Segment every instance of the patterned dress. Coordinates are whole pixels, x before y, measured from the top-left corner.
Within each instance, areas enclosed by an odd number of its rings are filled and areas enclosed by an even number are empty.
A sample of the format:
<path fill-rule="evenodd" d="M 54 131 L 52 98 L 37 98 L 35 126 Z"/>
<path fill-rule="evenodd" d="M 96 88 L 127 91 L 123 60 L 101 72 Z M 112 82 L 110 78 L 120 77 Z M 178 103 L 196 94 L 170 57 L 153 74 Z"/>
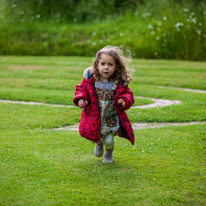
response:
<path fill-rule="evenodd" d="M 95 89 L 99 104 L 99 106 L 101 114 L 101 123 L 100 136 L 104 138 L 106 135 L 110 134 L 117 135 L 119 132 L 120 125 L 119 123 L 119 119 L 115 110 L 114 106 L 114 102 L 116 91 L 117 84 L 113 81 L 107 82 L 95 81 Z"/>

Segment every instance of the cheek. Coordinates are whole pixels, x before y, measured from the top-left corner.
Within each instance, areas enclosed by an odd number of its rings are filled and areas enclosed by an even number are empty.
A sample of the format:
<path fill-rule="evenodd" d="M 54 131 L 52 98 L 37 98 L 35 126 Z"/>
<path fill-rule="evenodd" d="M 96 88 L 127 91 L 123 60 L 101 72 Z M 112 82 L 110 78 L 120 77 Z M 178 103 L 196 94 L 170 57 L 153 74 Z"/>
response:
<path fill-rule="evenodd" d="M 99 63 L 97 66 L 97 70 L 101 71 L 99 70 L 101 70 L 101 65 Z"/>

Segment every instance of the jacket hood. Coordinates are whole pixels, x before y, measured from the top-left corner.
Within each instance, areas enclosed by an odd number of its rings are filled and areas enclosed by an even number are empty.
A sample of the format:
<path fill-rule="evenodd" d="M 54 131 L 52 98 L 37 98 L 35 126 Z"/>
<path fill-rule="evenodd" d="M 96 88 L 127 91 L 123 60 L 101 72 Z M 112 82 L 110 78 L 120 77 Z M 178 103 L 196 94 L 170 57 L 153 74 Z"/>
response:
<path fill-rule="evenodd" d="M 84 70 L 83 75 L 86 80 L 89 80 L 93 75 L 91 71 L 92 71 L 92 67 L 88 67 L 88 68 Z"/>

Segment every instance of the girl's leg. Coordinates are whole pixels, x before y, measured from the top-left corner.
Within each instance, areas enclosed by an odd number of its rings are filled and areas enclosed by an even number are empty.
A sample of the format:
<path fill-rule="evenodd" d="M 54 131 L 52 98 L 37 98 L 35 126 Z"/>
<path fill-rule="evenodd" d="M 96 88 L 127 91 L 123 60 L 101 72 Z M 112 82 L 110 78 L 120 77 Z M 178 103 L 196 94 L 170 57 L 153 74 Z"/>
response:
<path fill-rule="evenodd" d="M 97 143 L 94 151 L 94 155 L 97 157 L 102 157 L 104 153 L 103 144 L 103 140 L 101 137 L 98 143 Z"/>
<path fill-rule="evenodd" d="M 106 149 L 113 149 L 114 147 L 114 138 L 113 134 L 109 134 L 103 138 L 103 142 L 105 146 Z"/>
<path fill-rule="evenodd" d="M 108 134 L 107 136 L 103 138 L 103 142 L 105 146 L 106 150 L 103 162 L 106 163 L 112 163 L 113 161 L 113 157 L 114 141 L 114 136 L 112 134 Z"/>

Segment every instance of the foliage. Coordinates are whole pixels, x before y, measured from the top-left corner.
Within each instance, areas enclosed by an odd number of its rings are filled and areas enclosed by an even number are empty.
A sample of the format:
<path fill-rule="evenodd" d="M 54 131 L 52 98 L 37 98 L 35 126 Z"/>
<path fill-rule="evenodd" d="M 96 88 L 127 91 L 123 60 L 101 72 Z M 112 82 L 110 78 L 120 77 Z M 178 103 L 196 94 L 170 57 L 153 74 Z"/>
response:
<path fill-rule="evenodd" d="M 152 1 L 122 1 L 118 0 L 108 1 L 60 1 L 55 5 L 55 1 L 17 1 L 11 0 L 2 5 L 8 4 L 5 8 L 0 17 L 0 50 L 0 54 L 7 55 L 70 55 L 92 56 L 102 47 L 106 45 L 121 45 L 127 49 L 131 50 L 135 57 L 142 58 L 169 59 L 205 60 L 206 38 L 206 11 L 206 4 L 204 0 L 195 5 L 193 1 Z M 128 2 L 133 2 L 132 7 L 130 7 Z M 64 8 L 68 12 L 63 12 Z"/>
<path fill-rule="evenodd" d="M 96 18 L 104 20 L 105 16 L 112 15 L 112 13 L 117 13 L 121 11 L 126 8 L 126 9 L 130 9 L 136 6 L 143 1 L 125 0 L 112 0 L 108 1 L 104 0 L 86 0 L 88 1 L 80 0 L 65 0 L 61 1 L 53 0 L 26 0 L 28 1 L 22 0 L 8 0 L 5 2 L 7 13 L 8 15 L 12 15 L 14 18 L 19 15 L 25 17 L 29 16 L 29 17 L 46 20 L 53 19 L 58 19 L 57 22 L 62 20 L 72 22 L 70 21 L 79 22 L 85 21 L 90 21 Z"/>

